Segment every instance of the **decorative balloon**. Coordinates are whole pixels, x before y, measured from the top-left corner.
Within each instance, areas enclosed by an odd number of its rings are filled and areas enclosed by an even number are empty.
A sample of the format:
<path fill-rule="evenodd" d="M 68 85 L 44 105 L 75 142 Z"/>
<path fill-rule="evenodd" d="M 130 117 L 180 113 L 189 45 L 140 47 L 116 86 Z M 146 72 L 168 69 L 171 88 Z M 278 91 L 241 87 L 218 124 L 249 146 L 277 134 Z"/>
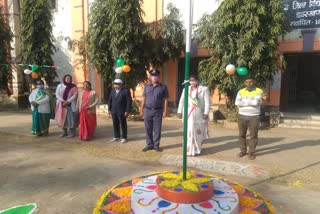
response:
<path fill-rule="evenodd" d="M 128 73 L 126 72 L 130 72 L 131 68 L 129 65 L 126 65 L 122 66 L 122 71 Z"/>
<path fill-rule="evenodd" d="M 38 79 L 39 76 L 37 72 L 33 72 L 32 71 L 31 76 L 33 79 Z"/>
<path fill-rule="evenodd" d="M 246 76 L 248 73 L 248 68 L 244 67 L 239 67 L 241 68 L 237 68 L 237 73 L 241 76 Z"/>
<path fill-rule="evenodd" d="M 122 67 L 117 67 L 115 70 L 116 73 L 118 74 L 122 73 Z"/>
<path fill-rule="evenodd" d="M 230 75 L 234 75 L 236 70 L 235 66 L 231 64 L 230 64 L 226 66 L 226 70 L 225 68 L 227 74 Z"/>
<path fill-rule="evenodd" d="M 24 72 L 24 74 L 28 75 L 32 73 L 33 72 L 29 69 L 25 69 Z"/>
<path fill-rule="evenodd" d="M 37 71 L 39 67 L 38 65 L 31 65 L 31 70 L 33 71 Z"/>
<path fill-rule="evenodd" d="M 124 60 L 120 58 L 118 58 L 116 62 L 116 63 L 118 67 L 122 67 L 124 64 Z"/>

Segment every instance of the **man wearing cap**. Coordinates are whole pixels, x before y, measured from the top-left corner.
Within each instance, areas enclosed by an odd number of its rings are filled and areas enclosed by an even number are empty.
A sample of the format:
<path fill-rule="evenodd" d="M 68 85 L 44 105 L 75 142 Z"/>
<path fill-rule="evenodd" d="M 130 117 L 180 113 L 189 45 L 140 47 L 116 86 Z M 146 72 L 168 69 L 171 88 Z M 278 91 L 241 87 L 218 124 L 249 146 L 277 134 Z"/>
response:
<path fill-rule="evenodd" d="M 239 132 L 239 136 L 240 152 L 237 156 L 242 157 L 247 154 L 247 144 L 249 148 L 248 159 L 251 160 L 255 159 L 255 151 L 258 141 L 259 118 L 263 95 L 263 90 L 255 86 L 255 82 L 253 77 L 248 76 L 245 81 L 246 87 L 240 90 L 237 95 L 235 103 L 239 110 L 238 122 Z M 250 139 L 246 139 L 247 132 L 248 128 L 250 133 Z"/>
<path fill-rule="evenodd" d="M 144 90 L 143 94 L 143 98 L 141 108 L 141 116 L 144 116 L 144 123 L 147 137 L 146 141 L 147 145 L 143 150 L 143 152 L 154 149 L 158 152 L 161 152 L 160 145 L 161 132 L 162 124 L 162 117 L 167 115 L 167 105 L 168 91 L 167 87 L 159 82 L 159 77 L 160 73 L 157 69 L 153 69 L 149 72 L 151 76 L 151 83 L 146 84 Z"/>
<path fill-rule="evenodd" d="M 126 143 L 127 141 L 127 123 L 126 119 L 129 115 L 131 107 L 132 101 L 130 91 L 122 87 L 123 83 L 121 79 L 115 79 L 113 83 L 114 83 L 114 89 L 111 91 L 108 102 L 108 111 L 109 115 L 112 115 L 114 134 L 114 138 L 110 141 L 114 142 L 119 140 L 120 138 L 120 127 L 121 125 L 122 132 L 121 143 Z"/>

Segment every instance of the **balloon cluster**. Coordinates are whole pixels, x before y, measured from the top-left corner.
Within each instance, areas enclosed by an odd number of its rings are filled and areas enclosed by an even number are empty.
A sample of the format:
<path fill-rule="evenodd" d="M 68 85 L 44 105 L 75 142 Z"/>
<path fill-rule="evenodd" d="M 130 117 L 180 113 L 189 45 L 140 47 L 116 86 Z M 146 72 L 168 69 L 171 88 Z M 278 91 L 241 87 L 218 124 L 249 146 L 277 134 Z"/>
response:
<path fill-rule="evenodd" d="M 248 73 L 248 68 L 247 68 L 243 66 L 242 66 L 238 68 L 237 69 L 234 65 L 230 64 L 226 66 L 226 70 L 225 68 L 227 74 L 231 76 L 235 74 L 237 71 L 238 75 L 242 76 L 246 76 Z"/>
<path fill-rule="evenodd" d="M 116 73 L 119 74 L 123 72 L 127 73 L 130 72 L 131 68 L 130 66 L 125 64 L 124 60 L 120 58 L 119 57 L 116 61 L 117 68 L 115 70 Z"/>
<path fill-rule="evenodd" d="M 31 70 L 28 68 L 24 70 L 24 73 L 28 75 L 31 74 L 31 77 L 34 79 L 38 79 L 39 77 L 39 75 L 37 71 L 38 71 L 39 67 L 38 65 L 31 65 Z"/>

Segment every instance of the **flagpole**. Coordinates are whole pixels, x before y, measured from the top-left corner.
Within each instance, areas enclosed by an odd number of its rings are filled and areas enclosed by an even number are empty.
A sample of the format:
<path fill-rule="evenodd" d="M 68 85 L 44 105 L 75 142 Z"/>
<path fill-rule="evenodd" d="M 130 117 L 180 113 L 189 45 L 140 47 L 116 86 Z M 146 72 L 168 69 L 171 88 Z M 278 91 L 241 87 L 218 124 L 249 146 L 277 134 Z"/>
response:
<path fill-rule="evenodd" d="M 187 19 L 186 34 L 186 40 L 185 61 L 185 74 L 184 95 L 184 101 L 183 124 L 183 176 L 183 180 L 187 179 L 186 173 L 187 175 L 187 133 L 188 127 L 187 123 L 188 117 L 188 101 L 189 83 L 187 82 L 189 78 L 190 68 L 190 54 L 191 44 L 192 24 L 192 1 L 194 0 L 189 0 L 188 3 L 188 11 L 187 15 L 188 21 Z"/>

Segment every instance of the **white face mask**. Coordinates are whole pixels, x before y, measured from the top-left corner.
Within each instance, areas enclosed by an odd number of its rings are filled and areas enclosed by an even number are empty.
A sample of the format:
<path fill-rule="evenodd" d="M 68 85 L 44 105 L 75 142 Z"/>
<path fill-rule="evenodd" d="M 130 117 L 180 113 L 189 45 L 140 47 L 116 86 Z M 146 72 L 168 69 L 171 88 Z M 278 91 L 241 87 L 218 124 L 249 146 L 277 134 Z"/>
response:
<path fill-rule="evenodd" d="M 193 86 L 193 87 L 198 85 L 198 82 L 196 81 L 190 81 L 190 85 Z"/>

